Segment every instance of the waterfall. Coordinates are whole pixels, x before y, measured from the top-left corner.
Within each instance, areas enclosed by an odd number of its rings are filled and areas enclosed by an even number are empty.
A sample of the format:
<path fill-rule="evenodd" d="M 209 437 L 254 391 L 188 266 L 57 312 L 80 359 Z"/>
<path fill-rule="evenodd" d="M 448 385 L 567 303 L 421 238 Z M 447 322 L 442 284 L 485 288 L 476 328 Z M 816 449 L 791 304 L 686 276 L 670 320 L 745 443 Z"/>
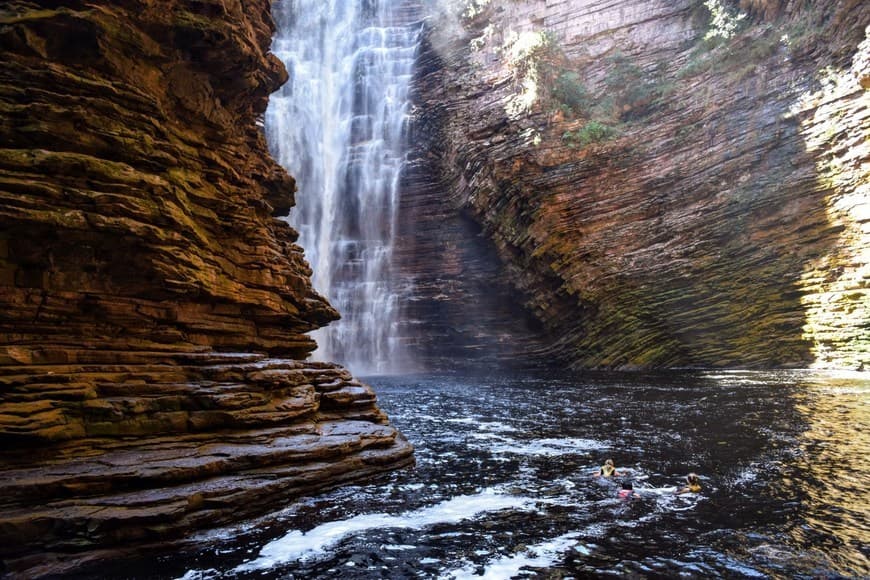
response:
<path fill-rule="evenodd" d="M 272 154 L 298 181 L 297 207 L 291 213 L 290 222 L 300 233 L 300 242 L 313 269 L 313 284 L 339 311 L 343 319 L 313 333 L 319 345 L 316 357 L 341 362 L 361 375 L 398 370 L 407 360 L 397 333 L 400 311 L 400 287 L 390 274 L 398 208 L 399 180 L 405 153 L 405 128 L 409 105 L 409 89 L 421 26 L 413 21 L 407 0 L 278 0 L 272 6 L 278 30 L 271 49 L 284 63 L 291 77 L 282 90 L 272 96 L 266 115 L 266 132 Z"/>

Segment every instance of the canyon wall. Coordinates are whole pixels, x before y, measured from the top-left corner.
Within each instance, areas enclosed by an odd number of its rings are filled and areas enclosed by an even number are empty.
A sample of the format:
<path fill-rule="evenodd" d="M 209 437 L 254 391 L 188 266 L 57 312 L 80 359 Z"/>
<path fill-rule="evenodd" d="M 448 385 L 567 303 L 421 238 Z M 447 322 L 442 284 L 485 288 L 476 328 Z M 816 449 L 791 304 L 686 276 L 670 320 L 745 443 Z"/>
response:
<path fill-rule="evenodd" d="M 298 494 L 375 474 L 412 462 L 411 447 L 388 423 L 369 388 L 333 364 L 302 362 L 316 346 L 306 333 L 337 318 L 337 312 L 314 291 L 296 234 L 282 218 L 294 203 L 295 182 L 268 154 L 261 126 L 269 95 L 288 78 L 285 69 L 269 51 L 273 30 L 269 0 L 125 0 L 109 3 L 14 0 L 0 7 L 0 442 L 0 574 L 31 576 L 58 573 L 99 557 L 277 508 Z"/>
<path fill-rule="evenodd" d="M 870 5 L 856 0 L 829 2 L 806 0 L 678 1 L 522 0 L 503 2 L 445 0 L 431 18 L 428 48 L 420 58 L 416 128 L 433 184 L 417 205 L 435 204 L 476 223 L 503 263 L 503 276 L 541 325 L 545 346 L 535 350 L 578 367 L 621 368 L 692 366 L 719 367 L 821 366 L 860 369 L 870 365 L 870 198 L 868 170 L 870 155 L 870 39 Z M 443 232 L 415 232 L 417 245 L 445 244 Z"/>
<path fill-rule="evenodd" d="M 495 369 L 526 369 L 549 365 L 552 361 L 547 352 L 548 344 L 540 324 L 522 306 L 522 297 L 510 283 L 493 243 L 483 235 L 479 225 L 445 197 L 449 187 L 440 177 L 434 154 L 437 144 L 424 138 L 425 146 L 411 151 L 401 187 L 400 218 L 397 229 L 398 240 L 394 252 L 397 268 L 403 278 L 405 290 L 398 332 L 405 342 L 405 349 L 413 354 L 412 364 L 419 368 L 437 370 L 461 370 L 472 373 Z M 424 127 L 414 126 L 412 132 L 425 131 Z"/>

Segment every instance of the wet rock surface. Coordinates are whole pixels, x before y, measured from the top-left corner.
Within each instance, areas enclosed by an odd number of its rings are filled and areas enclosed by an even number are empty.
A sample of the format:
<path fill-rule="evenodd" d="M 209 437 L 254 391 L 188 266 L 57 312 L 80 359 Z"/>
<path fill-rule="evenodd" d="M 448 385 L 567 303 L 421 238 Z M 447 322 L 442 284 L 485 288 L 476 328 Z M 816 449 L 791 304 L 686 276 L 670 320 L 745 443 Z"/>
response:
<path fill-rule="evenodd" d="M 295 182 L 268 154 L 261 124 L 268 97 L 288 76 L 269 48 L 273 31 L 269 1 L 154 2 L 131 0 L 111 3 L 11 1 L 0 7 L 0 332 L 0 572 L 25 577 L 63 573 L 112 554 L 276 508 L 304 493 L 365 477 L 412 462 L 412 449 L 379 410 L 372 390 L 335 364 L 302 362 L 316 346 L 307 333 L 337 318 L 337 312 L 313 290 L 296 233 L 282 218 L 294 203 Z"/>
<path fill-rule="evenodd" d="M 46 366 L 41 369 L 61 386 L 75 381 L 93 386 L 83 391 L 68 389 L 65 396 L 48 397 L 41 387 L 25 380 L 34 375 L 32 367 L 3 368 L 0 381 L 4 389 L 0 434 L 5 446 L 0 456 L 0 486 L 4 491 L 0 506 L 0 552 L 7 573 L 25 576 L 68 572 L 97 557 L 111 557 L 111 547 L 130 551 L 138 543 L 164 542 L 198 528 L 219 525 L 274 509 L 303 494 L 412 463 L 412 449 L 377 407 L 371 389 L 339 366 L 268 358 L 208 355 L 194 363 L 172 364 L 167 356 L 160 365 L 118 365 L 111 367 Z"/>

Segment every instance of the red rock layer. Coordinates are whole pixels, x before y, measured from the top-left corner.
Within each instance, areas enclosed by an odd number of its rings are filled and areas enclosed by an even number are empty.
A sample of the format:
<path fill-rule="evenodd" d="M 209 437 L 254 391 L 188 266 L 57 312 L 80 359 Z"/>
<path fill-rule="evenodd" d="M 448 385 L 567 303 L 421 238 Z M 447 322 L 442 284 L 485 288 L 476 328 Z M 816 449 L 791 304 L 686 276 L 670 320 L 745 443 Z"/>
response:
<path fill-rule="evenodd" d="M 264 138 L 256 124 L 271 92 L 287 78 L 282 66 L 269 52 L 271 22 L 266 1 L 243 9 L 241 2 L 129 2 L 112 3 L 72 2 L 53 9 L 54 3 L 15 2 L 4 4 L 2 39 L 5 58 L 0 74 L 3 119 L 0 158 L 0 281 L 3 285 L 1 327 L 6 343 L 19 347 L 5 356 L 6 361 L 19 361 L 19 352 L 49 352 L 53 344 L 116 348 L 254 348 L 303 358 L 315 345 L 304 333 L 337 317 L 333 309 L 312 290 L 296 234 L 279 218 L 293 203 L 294 182 L 266 153 Z"/>
<path fill-rule="evenodd" d="M 333 364 L 300 363 L 316 346 L 306 333 L 338 317 L 334 309 L 311 288 L 310 272 L 292 229 L 280 218 L 293 204 L 294 180 L 269 157 L 260 124 L 269 96 L 287 77 L 282 65 L 269 51 L 273 29 L 268 0 L 122 0 L 117 2 L 12 0 L 0 6 L 0 424 L 0 573 L 31 575 L 61 571 L 115 546 L 156 541 L 268 509 L 298 494 L 407 464 L 412 450 L 379 411 L 370 389 Z"/>
<path fill-rule="evenodd" d="M 870 8 L 863 2 L 761 1 L 732 2 L 622 2 L 521 0 L 508 5 L 476 3 L 459 19 L 441 18 L 431 32 L 432 49 L 423 56 L 419 109 L 450 204 L 478 222 L 497 247 L 513 285 L 527 296 L 526 305 L 552 334 L 550 352 L 578 367 L 756 366 L 825 366 L 863 368 L 870 365 L 868 274 L 868 126 L 867 64 L 870 42 L 864 39 Z M 718 21 L 707 7 L 719 9 L 726 16 Z"/>
<path fill-rule="evenodd" d="M 194 529 L 217 526 L 278 509 L 302 494 L 367 477 L 413 462 L 411 446 L 387 422 L 369 387 L 354 380 L 346 370 L 331 364 L 269 359 L 262 356 L 218 353 L 174 355 L 141 352 L 126 356 L 127 362 L 0 368 L 0 385 L 5 393 L 0 419 L 5 441 L 0 468 L 0 552 L 4 572 L 15 578 L 60 574 L 145 544 L 165 543 Z M 33 445 L 26 437 L 35 433 L 67 436 L 51 445 Z"/>

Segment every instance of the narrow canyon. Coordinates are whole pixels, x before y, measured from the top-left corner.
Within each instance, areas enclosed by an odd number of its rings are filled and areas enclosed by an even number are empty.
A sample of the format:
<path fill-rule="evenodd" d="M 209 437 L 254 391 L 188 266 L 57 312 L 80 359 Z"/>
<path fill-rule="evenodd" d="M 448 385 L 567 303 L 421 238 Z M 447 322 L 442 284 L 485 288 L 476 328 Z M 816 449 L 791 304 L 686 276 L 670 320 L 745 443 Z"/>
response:
<path fill-rule="evenodd" d="M 400 372 L 510 369 L 607 370 L 816 368 L 870 371 L 870 5 L 860 0 L 474 0 L 346 2 L 344 13 L 328 3 L 260 0 L 9 0 L 0 11 L 0 576 L 53 576 L 279 509 L 300 497 L 414 465 L 414 447 L 390 422 L 363 376 Z"/>

